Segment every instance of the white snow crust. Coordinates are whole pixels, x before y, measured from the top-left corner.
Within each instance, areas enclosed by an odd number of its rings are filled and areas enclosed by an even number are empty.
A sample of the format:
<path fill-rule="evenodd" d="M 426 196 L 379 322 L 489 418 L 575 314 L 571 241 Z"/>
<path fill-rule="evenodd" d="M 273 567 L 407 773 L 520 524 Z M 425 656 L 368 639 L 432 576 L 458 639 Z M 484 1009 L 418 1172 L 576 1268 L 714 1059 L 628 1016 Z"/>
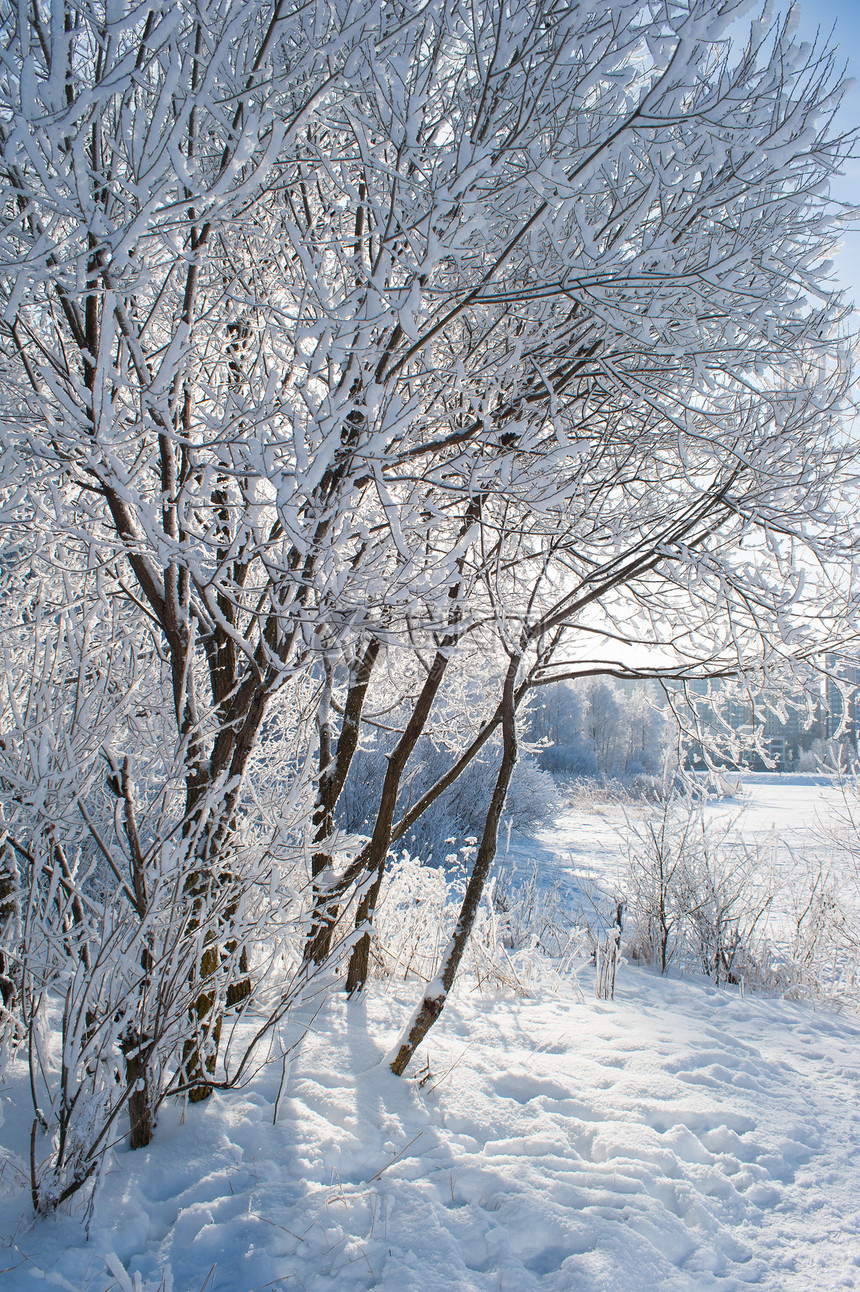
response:
<path fill-rule="evenodd" d="M 27 1153 L 30 1121 L 23 1067 L 12 1067 L 0 1092 L 5 1119 L 0 1187 L 0 1287 L 6 1292 L 55 1287 L 80 1292 L 260 1292 L 264 1289 L 412 1292 L 658 1292 L 754 1288 L 803 1292 L 860 1287 L 860 1018 L 800 1003 L 754 996 L 693 977 L 666 977 L 622 963 L 613 1001 L 594 1000 L 587 965 L 566 983 L 535 977 L 529 996 L 476 990 L 467 977 L 455 991 L 408 1081 L 393 1077 L 382 1061 L 421 991 L 418 983 L 371 989 L 360 1003 L 337 997 L 316 1018 L 286 1077 L 276 1124 L 272 1114 L 284 1073 L 278 1061 L 262 1069 L 243 1091 L 215 1095 L 203 1105 L 163 1109 L 155 1141 L 146 1151 L 117 1147 L 89 1217 L 80 1205 L 43 1220 L 28 1215 Z M 761 824 L 773 808 L 776 830 L 799 820 L 798 787 L 768 785 Z M 566 858 L 586 841 L 565 815 L 540 844 Z"/>

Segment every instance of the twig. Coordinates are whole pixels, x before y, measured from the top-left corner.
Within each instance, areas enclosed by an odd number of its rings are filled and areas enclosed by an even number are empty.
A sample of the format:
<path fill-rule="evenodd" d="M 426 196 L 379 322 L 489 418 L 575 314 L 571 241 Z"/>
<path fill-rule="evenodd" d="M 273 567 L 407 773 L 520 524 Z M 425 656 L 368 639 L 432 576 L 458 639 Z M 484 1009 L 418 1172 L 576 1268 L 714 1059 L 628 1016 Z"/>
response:
<path fill-rule="evenodd" d="M 423 1136 L 424 1132 L 420 1132 L 411 1140 L 387 1163 L 364 1183 L 368 1184 L 376 1180 L 392 1165 L 400 1159 L 406 1152 L 408 1148 Z"/>

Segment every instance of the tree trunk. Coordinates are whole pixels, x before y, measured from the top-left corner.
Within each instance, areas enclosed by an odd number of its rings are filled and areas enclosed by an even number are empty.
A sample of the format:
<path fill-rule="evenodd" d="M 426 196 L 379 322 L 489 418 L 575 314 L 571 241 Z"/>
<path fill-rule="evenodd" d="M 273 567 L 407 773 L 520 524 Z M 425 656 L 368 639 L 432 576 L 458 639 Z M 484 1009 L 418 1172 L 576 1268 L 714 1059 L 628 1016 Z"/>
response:
<path fill-rule="evenodd" d="M 396 1075 L 403 1074 L 418 1046 L 441 1014 L 453 984 L 471 933 L 488 874 L 496 853 L 499 821 L 517 756 L 515 682 L 519 661 L 519 656 L 511 661 L 504 685 L 502 726 L 503 736 L 502 756 L 476 859 L 464 896 L 456 928 L 442 959 L 440 971 L 430 985 L 419 1007 L 405 1030 L 390 1065 Z"/>
<path fill-rule="evenodd" d="M 368 851 L 367 873 L 374 876 L 371 885 L 359 901 L 355 924 L 356 930 L 371 923 L 383 877 L 390 844 L 393 821 L 402 776 L 408 761 L 425 726 L 449 662 L 451 650 L 456 641 L 456 634 L 451 633 L 445 637 L 435 657 L 403 733 L 389 757 L 376 819 Z M 370 934 L 365 931 L 354 946 L 349 963 L 346 988 L 350 995 L 361 990 L 367 979 L 369 968 Z"/>
<path fill-rule="evenodd" d="M 338 915 L 339 893 L 331 891 L 327 882 L 333 872 L 329 842 L 334 826 L 335 807 L 342 791 L 357 747 L 362 714 L 373 671 L 381 649 L 381 641 L 372 637 L 359 661 L 346 698 L 336 754 L 332 754 L 322 729 L 320 733 L 320 786 L 314 815 L 315 849 L 312 858 L 313 895 L 311 925 L 303 956 L 305 967 L 322 965 L 330 953 L 332 938 Z"/>
<path fill-rule="evenodd" d="M 148 1064 L 151 1048 L 148 1037 L 131 1027 L 120 1042 L 125 1057 L 126 1077 L 129 1087 L 130 1147 L 134 1149 L 147 1146 L 152 1140 L 154 1122 L 149 1081 Z"/>

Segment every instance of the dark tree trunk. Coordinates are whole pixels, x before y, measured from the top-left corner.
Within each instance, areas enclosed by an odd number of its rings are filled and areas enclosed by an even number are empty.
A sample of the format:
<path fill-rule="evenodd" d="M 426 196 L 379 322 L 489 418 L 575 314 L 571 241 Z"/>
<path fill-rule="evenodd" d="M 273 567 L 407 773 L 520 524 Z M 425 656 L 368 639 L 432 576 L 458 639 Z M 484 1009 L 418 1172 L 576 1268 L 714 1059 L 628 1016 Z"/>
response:
<path fill-rule="evenodd" d="M 134 1149 L 147 1146 L 152 1140 L 154 1125 L 148 1065 L 151 1049 L 150 1038 L 131 1028 L 122 1039 L 121 1046 L 125 1058 L 126 1076 L 129 1088 L 130 1147 Z"/>
<path fill-rule="evenodd" d="M 515 680 L 519 661 L 518 657 L 511 661 L 504 686 L 502 727 L 503 735 L 502 756 L 479 848 L 463 900 L 456 928 L 443 957 L 439 972 L 424 997 L 410 1024 L 390 1066 L 395 1075 L 402 1075 L 418 1046 L 441 1014 L 453 984 L 471 933 L 488 874 L 496 853 L 499 823 L 511 777 L 517 757 Z"/>
<path fill-rule="evenodd" d="M 380 640 L 372 638 L 360 660 L 346 698 L 336 754 L 332 755 L 328 738 L 321 732 L 320 762 L 321 766 L 320 784 L 314 818 L 315 834 L 314 839 L 315 849 L 312 860 L 313 894 L 311 926 L 304 952 L 304 965 L 321 965 L 330 953 L 332 937 L 337 919 L 339 895 L 329 889 L 326 880 L 332 873 L 332 860 L 329 848 L 329 840 L 334 827 L 334 813 L 357 747 L 363 708 L 372 675 L 381 647 Z"/>
<path fill-rule="evenodd" d="M 449 662 L 451 651 L 456 641 L 456 634 L 447 634 L 437 652 L 401 738 L 389 756 L 378 810 L 367 858 L 367 873 L 373 876 L 371 884 L 359 901 L 356 917 L 356 929 L 369 925 L 372 921 L 390 847 L 393 821 L 402 776 L 408 761 L 425 726 Z M 346 988 L 350 994 L 362 990 L 367 978 L 369 969 L 370 933 L 364 932 L 354 946 L 349 963 Z"/>

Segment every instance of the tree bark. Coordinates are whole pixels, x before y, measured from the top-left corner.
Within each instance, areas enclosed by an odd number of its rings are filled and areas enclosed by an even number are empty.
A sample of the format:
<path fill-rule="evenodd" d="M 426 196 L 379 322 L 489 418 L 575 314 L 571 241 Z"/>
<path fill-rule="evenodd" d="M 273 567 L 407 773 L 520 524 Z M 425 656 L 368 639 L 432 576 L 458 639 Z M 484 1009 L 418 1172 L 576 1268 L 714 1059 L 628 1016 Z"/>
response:
<path fill-rule="evenodd" d="M 129 1029 L 121 1041 L 121 1047 L 125 1058 L 126 1074 L 129 1090 L 130 1148 L 135 1149 L 146 1146 L 151 1142 L 154 1128 L 154 1121 L 148 1072 L 148 1063 L 151 1047 L 148 1037 L 135 1029 Z"/>
<path fill-rule="evenodd" d="M 367 873 L 374 875 L 371 884 L 359 901 L 355 922 L 357 928 L 372 921 L 384 873 L 385 863 L 390 845 L 393 819 L 402 776 L 409 758 L 425 726 L 448 665 L 457 634 L 447 634 L 435 657 L 402 736 L 389 757 L 378 810 L 367 858 Z M 350 994 L 360 991 L 366 982 L 369 967 L 370 933 L 365 931 L 355 945 L 349 961 L 346 988 Z"/>
<path fill-rule="evenodd" d="M 443 956 L 439 972 L 429 986 L 420 1005 L 404 1032 L 390 1065 L 396 1075 L 403 1074 L 418 1046 L 441 1014 L 453 984 L 471 933 L 488 874 L 496 853 L 499 823 L 511 777 L 517 758 L 515 684 L 520 658 L 516 657 L 511 660 L 505 682 L 502 702 L 503 710 L 502 725 L 503 737 L 502 756 L 479 848 L 463 900 L 456 928 Z"/>
<path fill-rule="evenodd" d="M 324 760 L 322 733 L 320 757 L 321 769 L 320 784 L 314 818 L 315 833 L 314 842 L 316 850 L 312 856 L 313 902 L 311 927 L 304 953 L 304 965 L 321 965 L 329 954 L 336 920 L 339 895 L 326 885 L 325 878 L 332 872 L 332 859 L 328 844 L 334 825 L 335 809 L 346 780 L 358 742 L 362 714 L 367 693 L 381 646 L 379 639 L 372 638 L 363 653 L 348 691 L 335 756 L 328 750 L 328 765 Z"/>

